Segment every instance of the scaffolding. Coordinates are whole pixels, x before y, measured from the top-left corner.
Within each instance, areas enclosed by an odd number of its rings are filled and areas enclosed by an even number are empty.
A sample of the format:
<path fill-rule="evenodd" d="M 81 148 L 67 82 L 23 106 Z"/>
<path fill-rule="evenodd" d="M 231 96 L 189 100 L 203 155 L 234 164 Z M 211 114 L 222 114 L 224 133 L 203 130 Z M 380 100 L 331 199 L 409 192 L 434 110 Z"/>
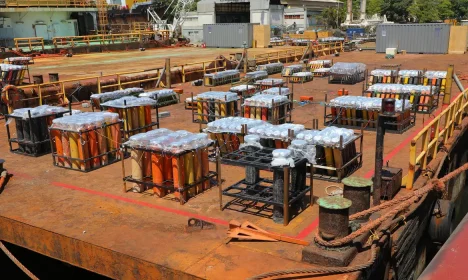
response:
<path fill-rule="evenodd" d="M 108 20 L 108 13 L 107 8 L 108 8 L 106 0 L 97 0 L 96 3 L 98 11 L 98 32 L 101 34 L 107 34 Z"/>

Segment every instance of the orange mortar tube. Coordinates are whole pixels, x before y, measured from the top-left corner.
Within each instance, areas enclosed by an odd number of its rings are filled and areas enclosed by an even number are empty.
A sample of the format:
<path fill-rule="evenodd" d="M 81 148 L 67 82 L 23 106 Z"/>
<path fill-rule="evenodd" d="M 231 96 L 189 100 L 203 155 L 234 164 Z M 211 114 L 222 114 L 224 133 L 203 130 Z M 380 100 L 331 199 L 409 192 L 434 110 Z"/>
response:
<path fill-rule="evenodd" d="M 187 201 L 187 193 L 186 191 L 180 192 L 179 188 L 181 189 L 183 188 L 185 184 L 184 163 L 184 157 L 182 156 L 176 156 L 172 158 L 172 164 L 173 178 L 175 193 L 174 192 L 175 197 L 179 199 L 179 201 L 183 202 Z"/>
<path fill-rule="evenodd" d="M 173 157 L 165 155 L 167 156 L 163 156 L 164 163 L 163 176 L 165 177 L 163 177 L 166 182 L 166 185 L 170 185 L 172 184 L 171 182 L 173 179 L 173 170 L 171 166 L 172 164 L 172 158 Z"/>
<path fill-rule="evenodd" d="M 80 138 L 78 137 L 78 133 L 76 132 L 70 132 L 69 134 L 70 152 L 71 156 L 73 159 L 71 161 L 73 170 L 74 169 L 80 169 L 80 163 L 77 159 L 79 158 L 79 154 L 78 147 L 79 142 L 78 142 Z"/>
<path fill-rule="evenodd" d="M 195 181 L 194 159 L 194 155 L 193 152 L 190 152 L 184 155 L 184 165 L 185 183 L 186 185 L 190 185 L 194 183 Z M 195 188 L 191 188 L 187 190 L 187 192 L 189 197 L 193 197 L 195 194 Z"/>
<path fill-rule="evenodd" d="M 244 118 L 250 118 L 250 106 L 244 106 Z"/>
<path fill-rule="evenodd" d="M 91 131 L 89 133 L 89 148 L 91 157 L 93 157 L 92 161 L 91 159 L 92 167 L 95 168 L 101 166 L 100 158 L 97 156 L 99 156 L 99 152 L 98 137 L 94 126 Z"/>
<path fill-rule="evenodd" d="M 71 160 L 68 158 L 65 157 L 71 157 L 70 150 L 69 136 L 68 132 L 64 132 L 63 130 L 61 138 L 62 142 L 63 153 L 64 159 L 63 157 L 64 162 L 64 166 L 70 168 L 71 166 Z"/>
<path fill-rule="evenodd" d="M 108 143 L 106 139 L 105 140 L 104 130 L 103 128 L 100 128 L 96 129 L 97 138 L 98 140 L 99 154 L 102 154 L 101 159 L 101 165 L 107 165 L 108 163 L 108 154 L 107 156 L 108 150 Z"/>
<path fill-rule="evenodd" d="M 137 107 L 138 113 L 138 117 L 139 127 L 142 128 L 147 124 L 145 124 L 146 120 L 145 111 L 145 107 L 143 106 L 139 106 L 141 107 Z M 142 133 L 146 131 L 146 129 L 141 129 L 137 132 Z"/>
<path fill-rule="evenodd" d="M 50 130 L 51 137 L 55 145 L 55 149 L 57 156 L 57 164 L 60 166 L 64 166 L 64 158 L 62 157 L 63 155 L 63 150 L 61 133 L 59 130 Z"/>
<path fill-rule="evenodd" d="M 268 115 L 268 108 L 264 107 L 266 108 L 262 108 L 261 111 L 261 118 L 263 121 L 267 121 Z"/>
<path fill-rule="evenodd" d="M 165 163 L 164 157 L 159 154 L 155 153 L 151 153 L 152 179 L 154 184 L 161 185 L 163 184 L 164 180 L 164 172 L 165 168 L 164 163 Z M 163 188 L 157 187 L 153 187 L 153 191 L 157 196 L 162 197 L 166 195 L 167 194 L 167 190 Z"/>
<path fill-rule="evenodd" d="M 134 107 L 129 110 L 131 110 L 132 120 L 132 128 L 134 129 L 138 129 L 139 127 L 139 117 L 138 108 L 136 107 Z M 139 133 L 139 131 L 134 131 L 131 135 Z"/>
<path fill-rule="evenodd" d="M 202 178 L 203 174 L 202 173 L 202 151 L 203 150 L 199 149 L 195 151 L 194 164 L 195 181 L 198 182 L 200 182 Z M 203 192 L 203 185 L 202 183 L 198 183 L 196 187 L 196 194 Z"/>
<path fill-rule="evenodd" d="M 114 149 L 119 149 L 121 140 L 121 135 L 120 126 L 118 123 L 110 126 L 111 138 L 112 146 L 116 148 Z M 118 158 L 120 158 L 119 153 L 120 152 L 117 152 Z"/>
<path fill-rule="evenodd" d="M 221 134 L 223 135 L 224 142 L 227 149 L 227 152 L 230 153 L 234 150 L 233 149 L 231 139 L 229 133 L 225 133 Z"/>
<path fill-rule="evenodd" d="M 230 135 L 232 146 L 232 150 L 234 151 L 238 150 L 240 145 L 239 140 L 239 139 L 236 134 L 234 134 L 234 133 Z"/>
<path fill-rule="evenodd" d="M 150 125 L 152 123 L 151 110 L 151 106 L 146 106 L 144 107 L 145 117 L 145 123 L 146 125 Z M 152 127 L 148 127 L 147 129 L 146 127 L 146 131 L 148 131 L 152 130 Z"/>
<path fill-rule="evenodd" d="M 80 162 L 80 166 L 81 170 L 85 171 L 90 169 L 90 164 L 89 157 L 90 151 L 89 153 L 88 134 L 86 133 L 81 133 L 79 134 L 78 143 L 78 150 Z"/>

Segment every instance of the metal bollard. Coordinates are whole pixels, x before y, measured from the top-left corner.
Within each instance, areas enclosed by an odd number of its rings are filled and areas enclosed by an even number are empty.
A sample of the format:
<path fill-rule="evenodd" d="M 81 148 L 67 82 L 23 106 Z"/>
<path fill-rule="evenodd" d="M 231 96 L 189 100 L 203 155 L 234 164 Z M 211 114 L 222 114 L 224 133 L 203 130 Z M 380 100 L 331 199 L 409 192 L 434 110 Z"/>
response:
<path fill-rule="evenodd" d="M 373 183 L 372 180 L 367 179 L 359 177 L 348 177 L 342 180 L 342 182 L 344 185 L 343 193 L 343 197 L 350 200 L 352 204 L 349 210 L 350 215 L 366 210 L 370 208 L 370 199 L 371 187 Z M 358 220 L 359 221 L 368 221 L 369 215 Z"/>
<path fill-rule="evenodd" d="M 327 240 L 331 240 L 341 238 L 347 236 L 349 233 L 349 209 L 353 203 L 350 200 L 342 197 L 329 196 L 320 198 L 317 202 L 319 206 L 319 233 L 323 239 Z"/>

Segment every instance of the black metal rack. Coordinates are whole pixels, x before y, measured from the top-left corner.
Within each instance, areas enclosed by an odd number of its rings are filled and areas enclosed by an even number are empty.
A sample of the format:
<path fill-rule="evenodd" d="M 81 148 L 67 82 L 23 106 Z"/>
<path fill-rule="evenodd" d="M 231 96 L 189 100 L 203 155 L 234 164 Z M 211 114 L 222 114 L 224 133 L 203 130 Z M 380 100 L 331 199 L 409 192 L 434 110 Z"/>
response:
<path fill-rule="evenodd" d="M 307 159 L 294 158 L 294 169 L 288 166 L 274 167 L 271 164 L 273 157 L 272 153 L 274 149 L 265 148 L 261 149 L 250 149 L 246 148 L 232 152 L 222 157 L 218 156 L 217 163 L 218 175 L 221 176 L 221 163 L 234 166 L 246 167 L 246 176 L 251 172 L 257 173 L 257 177 L 254 182 L 250 182 L 251 178 L 241 180 L 223 190 L 221 186 L 219 190 L 220 204 L 221 211 L 233 204 L 242 204 L 245 210 L 259 208 L 263 210 L 269 207 L 273 206 L 273 219 L 277 219 L 278 222 L 282 221 L 285 226 L 290 222 L 290 215 L 296 205 L 301 207 L 308 192 L 310 197 L 310 205 L 313 205 L 313 179 L 310 177 L 310 186 L 306 186 Z M 259 170 L 271 171 L 275 175 L 273 180 L 259 177 Z M 223 195 L 235 198 L 223 206 L 222 198 Z M 310 172 L 313 172 L 312 167 L 310 167 Z"/>
<path fill-rule="evenodd" d="M 128 191 L 126 183 L 130 182 L 145 186 L 145 189 L 154 188 L 163 189 L 172 192 L 177 193 L 181 206 L 188 200 L 188 191 L 193 190 L 198 194 L 212 187 L 211 181 L 216 177 L 219 183 L 218 172 L 214 172 L 209 170 L 204 170 L 201 167 L 201 175 L 199 179 L 195 179 L 193 183 L 181 183 L 179 181 L 177 187 L 174 180 L 165 180 L 159 184 L 153 182 L 152 175 L 148 176 L 144 176 L 140 179 L 133 178 L 131 175 L 126 176 L 125 165 L 122 159 L 123 188 L 124 192 Z M 166 158 L 175 158 L 177 162 L 178 178 L 185 178 L 182 175 L 184 164 L 181 163 L 181 158 L 188 154 L 192 154 L 197 152 L 197 150 L 191 150 L 178 153 L 165 152 L 139 147 L 131 147 L 126 144 L 122 145 L 122 150 L 125 154 L 129 154 L 129 149 L 157 155 Z M 206 184 L 210 187 L 202 188 L 202 191 L 194 189 Z M 208 146 L 200 149 L 201 151 L 208 152 L 208 148 L 213 145 Z M 193 164 L 194 168 L 196 168 L 197 164 Z M 198 164 L 202 164 L 200 161 Z"/>
<path fill-rule="evenodd" d="M 23 155 L 35 157 L 41 156 L 51 152 L 50 145 L 50 139 L 48 131 L 48 127 L 53 119 L 61 117 L 69 111 L 59 113 L 55 113 L 33 118 L 30 111 L 28 111 L 28 118 L 24 119 L 22 117 L 10 115 L 9 114 L 5 115 L 5 120 L 10 152 Z M 11 119 L 15 120 L 16 137 L 12 138 L 10 128 Z"/>
<path fill-rule="evenodd" d="M 119 142 L 115 144 L 115 148 L 109 149 L 105 152 L 101 152 L 97 155 L 79 158 L 63 155 L 65 154 L 59 155 L 56 144 L 53 140 L 49 141 L 52 152 L 53 165 L 57 167 L 87 173 L 91 171 L 96 170 L 114 163 L 125 157 L 125 155 L 120 153 L 120 138 Z M 51 140 L 54 131 L 58 131 L 60 135 L 67 134 L 68 138 L 72 134 L 78 134 L 78 145 L 82 145 L 82 150 L 91 140 L 90 133 L 94 132 L 99 135 L 99 131 L 103 131 L 113 126 L 122 126 L 122 121 L 115 122 L 91 129 L 87 129 L 79 132 L 71 130 L 66 130 L 58 128 L 49 128 L 49 136 Z M 102 135 L 100 140 L 106 142 L 106 148 L 110 137 Z M 105 162 L 100 161 L 100 164 L 94 164 L 91 162 L 95 159 L 104 159 Z M 92 153 L 91 149 L 87 149 L 90 156 Z M 79 167 L 73 167 L 73 165 L 77 165 Z"/>

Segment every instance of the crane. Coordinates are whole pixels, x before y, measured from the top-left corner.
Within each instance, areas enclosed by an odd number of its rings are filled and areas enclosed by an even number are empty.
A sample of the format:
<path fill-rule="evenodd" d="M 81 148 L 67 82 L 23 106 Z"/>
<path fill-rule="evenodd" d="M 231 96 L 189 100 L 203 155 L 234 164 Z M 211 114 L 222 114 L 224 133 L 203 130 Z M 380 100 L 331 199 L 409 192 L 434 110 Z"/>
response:
<path fill-rule="evenodd" d="M 155 11 L 152 6 L 147 9 L 148 19 L 153 25 L 153 29 L 156 31 L 161 30 L 169 30 L 172 38 L 178 38 L 181 34 L 181 28 L 184 22 L 190 7 L 194 2 L 194 0 L 172 0 L 164 12 L 163 15 L 173 14 L 174 18 L 172 24 L 168 24 L 166 20 L 162 20 Z"/>

